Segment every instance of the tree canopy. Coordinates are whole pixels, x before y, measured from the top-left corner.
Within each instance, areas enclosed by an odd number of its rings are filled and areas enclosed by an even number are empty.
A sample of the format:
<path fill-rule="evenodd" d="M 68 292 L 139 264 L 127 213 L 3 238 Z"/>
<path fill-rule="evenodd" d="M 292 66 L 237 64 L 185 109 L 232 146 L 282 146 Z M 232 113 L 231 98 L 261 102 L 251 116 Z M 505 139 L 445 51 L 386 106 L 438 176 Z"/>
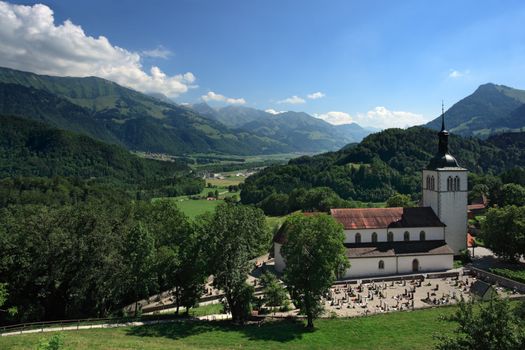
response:
<path fill-rule="evenodd" d="M 329 289 L 337 277 L 342 274 L 349 265 L 343 244 L 344 240 L 343 227 L 331 217 L 325 214 L 307 216 L 300 214 L 295 214 L 288 218 L 285 224 L 286 241 L 281 248 L 281 252 L 286 262 L 286 267 L 284 271 L 284 280 L 295 305 L 299 307 L 302 313 L 306 314 L 309 328 L 313 328 L 313 319 L 319 316 L 322 311 L 321 298 Z"/>

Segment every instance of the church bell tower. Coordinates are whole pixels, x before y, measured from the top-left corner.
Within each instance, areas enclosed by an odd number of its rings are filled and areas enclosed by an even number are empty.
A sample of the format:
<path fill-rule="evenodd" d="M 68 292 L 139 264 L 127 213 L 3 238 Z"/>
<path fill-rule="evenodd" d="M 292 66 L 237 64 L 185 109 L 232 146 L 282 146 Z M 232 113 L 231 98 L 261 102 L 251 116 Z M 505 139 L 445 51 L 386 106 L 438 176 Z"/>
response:
<path fill-rule="evenodd" d="M 448 138 L 449 134 L 445 127 L 445 116 L 444 109 L 442 106 L 442 125 L 441 130 L 438 134 L 439 141 L 438 152 L 430 161 L 426 168 L 422 170 L 422 192 L 423 194 L 422 205 L 433 209 L 436 214 L 445 225 L 445 238 L 446 242 L 453 250 L 455 255 L 458 255 L 461 250 L 466 249 L 467 221 L 467 207 L 468 189 L 467 185 L 468 175 L 467 169 L 460 167 L 454 157 L 448 152 Z"/>

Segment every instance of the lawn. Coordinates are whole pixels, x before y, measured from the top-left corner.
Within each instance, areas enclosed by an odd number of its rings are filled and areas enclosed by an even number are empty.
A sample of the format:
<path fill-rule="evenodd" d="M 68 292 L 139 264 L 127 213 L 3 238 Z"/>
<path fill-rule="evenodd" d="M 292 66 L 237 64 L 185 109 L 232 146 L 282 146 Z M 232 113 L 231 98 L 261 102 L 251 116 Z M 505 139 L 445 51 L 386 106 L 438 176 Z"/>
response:
<path fill-rule="evenodd" d="M 186 215 L 190 218 L 193 219 L 199 215 L 203 214 L 207 212 L 211 212 L 215 210 L 215 209 L 219 204 L 225 202 L 222 200 L 215 200 L 211 201 L 205 199 L 201 200 L 177 200 L 176 203 L 177 207 Z"/>
<path fill-rule="evenodd" d="M 269 322 L 260 326 L 252 325 L 241 327 L 234 326 L 227 322 L 182 322 L 134 327 L 63 332 L 66 348 L 83 350 L 88 349 L 120 349 L 230 349 L 234 348 L 245 349 L 349 349 L 432 349 L 435 344 L 434 334 L 451 334 L 455 324 L 440 320 L 440 316 L 453 313 L 454 307 L 445 308 L 421 310 L 410 312 L 401 312 L 349 319 L 325 319 L 315 321 L 316 329 L 312 332 L 305 330 L 302 322 L 292 321 Z M 31 334 L 0 338 L 0 349 L 35 349 L 38 342 L 44 335 L 48 339 L 52 334 Z"/>

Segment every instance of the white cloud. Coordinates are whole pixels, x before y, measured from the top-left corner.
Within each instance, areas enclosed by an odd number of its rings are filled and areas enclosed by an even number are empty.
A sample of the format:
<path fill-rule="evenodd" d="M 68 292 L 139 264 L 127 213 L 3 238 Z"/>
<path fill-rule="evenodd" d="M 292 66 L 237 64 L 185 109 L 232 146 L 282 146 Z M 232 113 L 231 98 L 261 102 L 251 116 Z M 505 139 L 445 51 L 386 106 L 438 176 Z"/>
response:
<path fill-rule="evenodd" d="M 302 104 L 306 102 L 304 99 L 298 96 L 294 95 L 294 96 L 287 98 L 283 100 L 278 101 L 277 103 L 282 104 Z"/>
<path fill-rule="evenodd" d="M 309 94 L 307 96 L 308 99 L 312 99 L 313 100 L 322 98 L 326 96 L 323 92 L 313 92 L 315 93 Z"/>
<path fill-rule="evenodd" d="M 451 69 L 448 76 L 454 79 L 463 77 L 469 74 L 470 72 L 470 70 L 466 70 L 462 71 Z"/>
<path fill-rule="evenodd" d="M 159 58 L 166 59 L 170 57 L 173 53 L 171 51 L 161 46 L 158 46 L 157 48 L 150 50 L 146 50 L 142 51 L 142 57 Z"/>
<path fill-rule="evenodd" d="M 349 124 L 355 121 L 353 119 L 348 113 L 337 111 L 331 111 L 324 114 L 314 114 L 315 117 L 323 120 L 331 124 L 336 125 Z"/>
<path fill-rule="evenodd" d="M 285 111 L 279 111 L 272 109 L 266 109 L 265 112 L 275 115 L 281 114 L 287 112 Z"/>
<path fill-rule="evenodd" d="M 158 67 L 152 66 L 148 72 L 142 67 L 140 54 L 111 44 L 107 38 L 102 35 L 97 38 L 86 35 L 81 27 L 68 20 L 56 26 L 52 9 L 45 5 L 39 4 L 31 6 L 16 5 L 0 1 L 0 66 L 29 71 L 41 74 L 65 76 L 96 76 L 112 80 L 122 85 L 144 92 L 159 92 L 173 98 L 188 91 L 195 81 L 195 76 L 191 72 L 170 76 L 166 75 Z M 163 53 L 158 50 L 157 55 Z"/>
<path fill-rule="evenodd" d="M 209 102 L 211 101 L 222 102 L 230 104 L 245 104 L 246 102 L 244 98 L 229 98 L 223 95 L 210 91 L 205 95 L 201 96 L 204 101 Z"/>
<path fill-rule="evenodd" d="M 423 115 L 405 111 L 392 111 L 382 106 L 378 106 L 364 114 L 357 114 L 354 120 L 359 124 L 363 126 L 368 126 L 385 129 L 388 128 L 405 128 L 411 126 L 423 124 L 427 122 Z"/>
<path fill-rule="evenodd" d="M 359 113 L 353 116 L 345 112 L 335 111 L 328 112 L 324 114 L 314 114 L 315 117 L 322 119 L 331 124 L 336 125 L 349 124 L 353 122 L 365 127 L 372 127 L 381 129 L 394 128 L 404 128 L 416 125 L 424 124 L 428 121 L 422 115 L 410 112 L 402 111 L 393 111 L 381 106 L 379 106 L 365 113 Z"/>

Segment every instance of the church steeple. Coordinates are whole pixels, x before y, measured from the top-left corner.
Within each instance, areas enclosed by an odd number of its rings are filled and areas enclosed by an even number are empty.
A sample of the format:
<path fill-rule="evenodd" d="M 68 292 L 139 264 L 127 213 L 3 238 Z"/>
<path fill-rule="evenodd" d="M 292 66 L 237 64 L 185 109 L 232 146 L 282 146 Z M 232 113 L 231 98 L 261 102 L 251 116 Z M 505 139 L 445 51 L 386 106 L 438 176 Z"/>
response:
<path fill-rule="evenodd" d="M 442 155 L 448 154 L 448 137 L 449 133 L 448 132 L 445 128 L 445 118 L 444 105 L 442 101 L 442 116 L 441 114 L 442 124 L 441 130 L 438 134 L 439 140 L 438 152 L 441 156 Z"/>
<path fill-rule="evenodd" d="M 434 170 L 440 168 L 460 167 L 459 166 L 456 160 L 453 156 L 449 154 L 448 145 L 448 138 L 449 134 L 445 127 L 445 115 L 443 101 L 442 103 L 442 113 L 441 118 L 442 124 L 441 129 L 438 134 L 439 142 L 438 151 L 436 155 L 432 158 L 426 168 L 426 169 L 430 170 Z"/>

